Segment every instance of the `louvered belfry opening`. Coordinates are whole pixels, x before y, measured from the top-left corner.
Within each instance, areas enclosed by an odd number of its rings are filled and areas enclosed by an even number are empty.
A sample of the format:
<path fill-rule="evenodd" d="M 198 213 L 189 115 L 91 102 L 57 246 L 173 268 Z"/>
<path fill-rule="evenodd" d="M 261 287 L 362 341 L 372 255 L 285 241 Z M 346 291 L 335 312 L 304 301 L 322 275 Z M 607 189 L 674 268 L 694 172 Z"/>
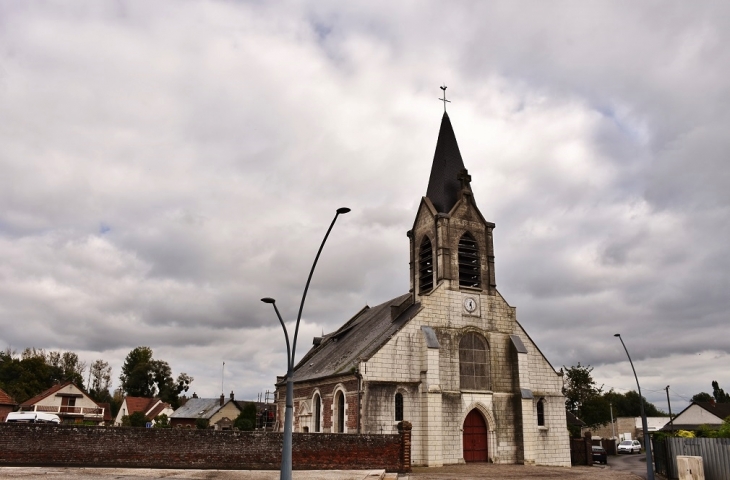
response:
<path fill-rule="evenodd" d="M 468 333 L 462 337 L 459 346 L 460 386 L 461 390 L 490 390 L 489 350 L 486 341 L 480 336 L 474 333 Z"/>
<path fill-rule="evenodd" d="M 472 236 L 467 232 L 461 238 L 458 245 L 459 284 L 460 287 L 481 288 L 480 273 L 480 266 L 478 249 L 478 245 Z"/>
<path fill-rule="evenodd" d="M 420 247 L 419 256 L 419 293 L 423 294 L 430 292 L 433 288 L 433 273 L 434 275 L 432 246 L 429 237 L 424 237 Z"/>

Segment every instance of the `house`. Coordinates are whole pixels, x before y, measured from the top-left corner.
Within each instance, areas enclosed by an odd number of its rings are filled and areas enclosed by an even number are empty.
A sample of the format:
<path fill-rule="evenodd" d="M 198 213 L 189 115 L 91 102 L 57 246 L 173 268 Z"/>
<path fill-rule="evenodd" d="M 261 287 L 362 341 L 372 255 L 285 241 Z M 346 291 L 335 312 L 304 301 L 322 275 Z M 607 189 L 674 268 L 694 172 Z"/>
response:
<path fill-rule="evenodd" d="M 114 426 L 122 426 L 122 417 L 131 415 L 137 412 L 142 412 L 150 423 L 154 423 L 154 418 L 163 413 L 169 417 L 174 411 L 170 404 L 164 402 L 158 398 L 152 398 L 125 396 L 119 411 L 114 421 Z"/>
<path fill-rule="evenodd" d="M 89 422 L 99 425 L 104 425 L 105 409 L 99 405 L 84 392 L 72 383 L 67 381 L 56 385 L 28 400 L 20 405 L 20 411 L 36 411 L 56 414 L 60 417 L 63 423 L 80 423 Z"/>
<path fill-rule="evenodd" d="M 8 413 L 13 412 L 17 406 L 17 402 L 9 395 L 0 388 L 0 422 L 5 422 Z"/>
<path fill-rule="evenodd" d="M 476 461 L 571 466 L 562 375 L 555 370 L 516 318 L 516 310 L 497 291 L 493 242 L 494 223 L 486 221 L 478 207 L 471 188 L 471 177 L 465 168 L 448 114 L 443 114 L 425 198 L 421 198 L 412 228 L 407 234 L 410 245 L 410 291 L 373 307 L 365 306 L 334 332 L 314 339 L 312 347 L 294 368 L 294 432 L 395 433 L 401 420 L 412 423 L 411 464 L 433 466 Z M 284 419 L 286 382 L 280 376 L 276 388 L 277 418 Z"/>
<path fill-rule="evenodd" d="M 225 398 L 223 394 L 218 398 L 199 398 L 194 394 L 187 402 L 172 413 L 169 417 L 171 426 L 176 427 L 196 428 L 196 422 L 200 419 L 208 420 L 208 426 L 218 429 L 231 429 L 234 421 L 242 411 L 238 404 L 234 399 L 234 395 L 232 392 L 229 398 Z"/>
<path fill-rule="evenodd" d="M 609 423 L 599 426 L 590 428 L 585 427 L 580 430 L 583 436 L 586 432 L 590 432 L 594 438 L 602 438 L 609 439 L 615 436 L 618 441 L 637 439 L 643 443 L 643 426 L 641 417 L 616 417 L 613 424 Z M 664 426 L 668 424 L 670 417 L 647 417 L 647 429 L 650 434 L 661 430 Z"/>
<path fill-rule="evenodd" d="M 713 401 L 711 402 L 693 402 L 676 416 L 671 424 L 666 424 L 661 431 L 680 430 L 697 431 L 701 425 L 706 425 L 713 429 L 719 428 L 723 423 L 725 418 L 730 417 L 730 403 L 717 403 Z"/>

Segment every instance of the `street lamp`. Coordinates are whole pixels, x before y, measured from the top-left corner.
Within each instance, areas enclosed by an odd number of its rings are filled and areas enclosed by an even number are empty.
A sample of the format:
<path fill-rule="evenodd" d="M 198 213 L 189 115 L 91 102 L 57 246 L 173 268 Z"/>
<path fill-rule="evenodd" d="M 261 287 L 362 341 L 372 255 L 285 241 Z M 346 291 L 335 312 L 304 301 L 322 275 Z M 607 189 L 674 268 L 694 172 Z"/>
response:
<path fill-rule="evenodd" d="M 640 411 L 642 419 L 642 423 L 646 458 L 647 480 L 654 480 L 654 473 L 652 455 L 646 416 L 643 403 L 644 403 L 637 375 L 628 351 L 622 339 L 620 334 L 615 334 L 614 336 L 619 338 L 629 359 L 634 375 L 636 380 L 640 403 Z"/>
<path fill-rule="evenodd" d="M 290 344 L 288 332 L 284 322 L 273 298 L 267 297 L 261 299 L 262 302 L 272 304 L 283 329 L 286 342 L 287 350 L 286 401 L 284 431 L 280 477 L 281 480 L 292 480 L 292 441 L 293 419 L 293 379 L 292 377 L 294 365 L 295 353 L 298 331 L 304 304 L 313 273 L 325 243 L 339 215 L 350 212 L 349 208 L 343 207 L 336 210 L 336 214 L 329 227 L 320 246 L 310 271 L 301 300 L 295 327 L 295 331 L 292 343 Z"/>

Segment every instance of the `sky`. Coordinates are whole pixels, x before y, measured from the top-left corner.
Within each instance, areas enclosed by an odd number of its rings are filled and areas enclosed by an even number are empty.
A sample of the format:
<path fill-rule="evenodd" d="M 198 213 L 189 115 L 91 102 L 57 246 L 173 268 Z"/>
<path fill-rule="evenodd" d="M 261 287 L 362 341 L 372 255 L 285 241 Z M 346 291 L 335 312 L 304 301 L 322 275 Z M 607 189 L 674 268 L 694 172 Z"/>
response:
<path fill-rule="evenodd" d="M 111 363 L 116 386 L 125 355 L 136 346 L 147 346 L 174 371 L 195 377 L 191 389 L 204 398 L 234 391 L 237 399 L 258 399 L 287 368 L 284 336 L 273 309 L 259 298 L 274 297 L 291 331 L 312 261 L 337 207 L 353 209 L 338 219 L 319 260 L 307 297 L 297 346 L 297 359 L 309 349 L 312 337 L 334 330 L 365 305 L 374 306 L 408 291 L 408 232 L 426 189 L 443 109 L 440 86 L 447 85 L 447 107 L 480 211 L 495 227 L 494 240 L 497 287 L 553 367 L 591 365 L 597 384 L 623 392 L 637 387 L 626 354 L 614 333 L 622 333 L 647 398 L 665 411 L 667 384 L 674 413 L 715 380 L 730 389 L 730 294 L 730 174 L 727 157 L 730 145 L 730 4 L 725 2 L 629 1 L 580 2 L 288 1 L 55 1 L 0 0 L 0 348 L 74 351 L 88 364 L 99 358 Z"/>

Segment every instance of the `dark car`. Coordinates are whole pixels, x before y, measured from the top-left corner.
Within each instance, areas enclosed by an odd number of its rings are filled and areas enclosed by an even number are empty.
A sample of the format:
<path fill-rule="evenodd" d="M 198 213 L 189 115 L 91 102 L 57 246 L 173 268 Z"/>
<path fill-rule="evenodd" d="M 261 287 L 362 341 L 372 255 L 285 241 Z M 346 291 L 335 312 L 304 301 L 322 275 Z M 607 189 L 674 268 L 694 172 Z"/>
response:
<path fill-rule="evenodd" d="M 607 452 L 603 447 L 599 446 L 592 446 L 592 453 L 593 461 L 598 463 L 607 464 Z"/>

